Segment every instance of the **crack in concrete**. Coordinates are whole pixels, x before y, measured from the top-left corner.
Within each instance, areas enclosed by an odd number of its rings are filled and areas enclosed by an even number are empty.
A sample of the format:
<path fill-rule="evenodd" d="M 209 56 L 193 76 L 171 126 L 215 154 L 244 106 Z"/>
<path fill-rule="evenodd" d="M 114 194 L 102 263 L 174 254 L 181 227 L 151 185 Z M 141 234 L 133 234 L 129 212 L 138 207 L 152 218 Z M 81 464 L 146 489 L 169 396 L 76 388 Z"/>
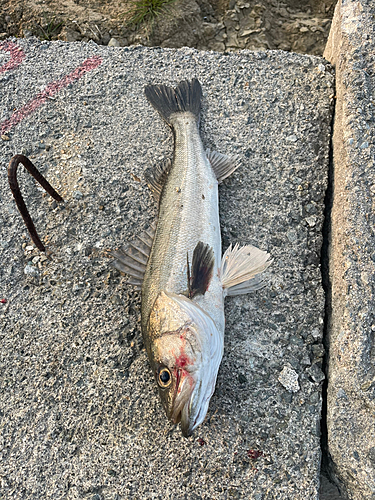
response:
<path fill-rule="evenodd" d="M 331 242 L 331 215 L 333 204 L 334 171 L 333 154 L 333 139 L 336 103 L 334 99 L 332 113 L 330 142 L 327 187 L 324 202 L 324 221 L 322 231 L 323 240 L 320 260 L 322 277 L 322 283 L 325 294 L 325 311 L 323 331 L 323 343 L 325 350 L 323 361 L 322 369 L 326 377 L 323 383 L 322 390 L 321 432 L 321 474 L 331 482 L 331 476 L 329 472 L 332 462 L 329 454 L 328 445 L 327 408 L 328 374 L 329 348 L 329 332 L 332 309 L 332 287 L 330 277 L 330 269 L 329 250 Z M 342 497 L 333 493 L 321 491 L 320 500 L 337 500 Z"/>

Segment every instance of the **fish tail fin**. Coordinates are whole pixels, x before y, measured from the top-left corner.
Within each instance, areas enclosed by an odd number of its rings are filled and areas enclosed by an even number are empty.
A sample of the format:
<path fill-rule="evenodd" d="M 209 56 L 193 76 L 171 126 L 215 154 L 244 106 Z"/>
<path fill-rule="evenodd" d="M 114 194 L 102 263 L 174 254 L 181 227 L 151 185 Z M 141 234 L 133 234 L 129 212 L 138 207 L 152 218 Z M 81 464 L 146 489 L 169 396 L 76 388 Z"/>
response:
<path fill-rule="evenodd" d="M 199 121 L 202 91 L 200 83 L 197 79 L 192 79 L 191 81 L 185 80 L 179 83 L 179 85 L 174 89 L 165 85 L 147 85 L 145 88 L 145 93 L 146 97 L 151 104 L 160 114 L 165 121 L 171 126 L 172 126 L 170 119 L 172 114 L 184 112 L 191 112 L 195 116 L 197 121 Z"/>

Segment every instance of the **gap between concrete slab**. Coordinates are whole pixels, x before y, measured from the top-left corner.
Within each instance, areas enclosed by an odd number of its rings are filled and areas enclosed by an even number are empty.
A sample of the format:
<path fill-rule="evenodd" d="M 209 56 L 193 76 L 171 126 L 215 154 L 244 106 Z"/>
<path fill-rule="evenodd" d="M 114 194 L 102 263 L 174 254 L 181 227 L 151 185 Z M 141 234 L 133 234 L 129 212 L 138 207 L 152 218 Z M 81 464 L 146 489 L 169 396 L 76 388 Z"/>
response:
<path fill-rule="evenodd" d="M 325 294 L 325 310 L 323 336 L 323 343 L 325 350 L 322 369 L 326 376 L 322 388 L 321 438 L 321 451 L 322 455 L 321 466 L 321 477 L 320 500 L 338 500 L 343 498 L 340 493 L 336 485 L 333 484 L 329 478 L 329 466 L 330 460 L 328 448 L 327 407 L 328 371 L 329 347 L 329 326 L 331 318 L 332 304 L 332 292 L 329 271 L 329 249 L 331 233 L 331 215 L 333 203 L 334 167 L 333 166 L 333 137 L 335 114 L 335 107 L 336 103 L 334 100 L 334 105 L 332 113 L 329 156 L 328 180 L 324 203 L 324 221 L 322 231 L 323 241 L 321 255 L 321 263 L 322 283 Z"/>

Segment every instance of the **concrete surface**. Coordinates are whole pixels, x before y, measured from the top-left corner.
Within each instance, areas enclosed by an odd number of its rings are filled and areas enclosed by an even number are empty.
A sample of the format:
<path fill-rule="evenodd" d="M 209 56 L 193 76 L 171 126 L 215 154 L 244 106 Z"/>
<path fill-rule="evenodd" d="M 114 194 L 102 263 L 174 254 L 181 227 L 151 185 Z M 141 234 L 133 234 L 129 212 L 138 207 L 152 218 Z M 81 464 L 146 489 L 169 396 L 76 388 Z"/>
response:
<path fill-rule="evenodd" d="M 375 429 L 374 425 L 375 391 L 374 298 L 375 275 L 374 206 L 375 185 L 374 98 L 375 46 L 374 33 L 375 3 L 369 0 L 341 1 L 337 6 L 330 36 L 324 56 L 335 65 L 337 101 L 334 126 L 333 147 L 334 168 L 330 255 L 331 305 L 332 310 L 329 331 L 329 372 L 327 425 L 328 429 L 328 449 L 331 459 L 331 473 L 347 498 L 366 500 L 375 498 Z"/>
<path fill-rule="evenodd" d="M 328 435 L 328 450 L 331 459 L 330 466 L 332 475 L 347 499 L 375 499 L 375 433 L 374 420 L 375 398 L 375 350 L 374 341 L 375 323 L 374 310 L 375 260 L 374 225 L 375 164 L 374 121 L 374 90 L 375 52 L 374 27 L 375 5 L 371 0 L 341 1 L 337 6 L 327 47 L 324 56 L 336 66 L 336 87 L 337 97 L 333 141 L 333 155 L 334 169 L 330 256 L 331 302 L 332 309 L 329 330 L 328 413 L 327 417 Z"/>
<path fill-rule="evenodd" d="M 12 39 L 0 48 L 1 124 L 0 159 L 1 239 L 0 244 L 1 324 L 0 393 L 0 474 L 3 499 L 139 499 L 317 499 L 319 490 L 321 386 L 324 376 L 321 370 L 324 303 L 320 269 L 324 199 L 327 179 L 333 88 L 332 68 L 321 58 L 278 52 L 205 53 L 190 49 L 110 48 L 87 44 Z M 190 439 L 183 438 L 179 428 L 166 421 L 142 343 L 140 329 L 140 297 L 117 271 L 111 270 L 104 251 L 126 242 L 155 218 L 155 207 L 142 174 L 147 166 L 172 155 L 172 133 L 147 103 L 142 90 L 150 82 L 174 83 L 196 76 L 203 86 L 201 133 L 207 147 L 242 158 L 240 168 L 220 186 L 220 207 L 224 250 L 230 242 L 251 243 L 269 251 L 274 258 L 265 289 L 251 295 L 231 298 L 226 303 L 227 326 L 224 357 L 206 421 Z M 50 261 L 32 247 L 7 185 L 6 166 L 12 155 L 24 151 L 66 200 L 57 207 L 22 170 L 19 177 L 31 214 L 51 256 Z M 291 393 L 278 381 L 283 370 L 297 373 L 299 390 Z"/>

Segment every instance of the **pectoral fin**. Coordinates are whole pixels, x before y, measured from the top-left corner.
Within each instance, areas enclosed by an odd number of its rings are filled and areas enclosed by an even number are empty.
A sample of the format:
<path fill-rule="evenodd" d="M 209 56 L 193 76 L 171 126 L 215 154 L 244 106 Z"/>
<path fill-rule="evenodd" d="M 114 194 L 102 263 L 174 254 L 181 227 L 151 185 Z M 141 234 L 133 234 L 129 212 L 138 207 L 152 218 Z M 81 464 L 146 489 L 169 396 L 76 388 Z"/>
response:
<path fill-rule="evenodd" d="M 117 250 L 113 250 L 109 253 L 116 259 L 110 264 L 120 271 L 127 274 L 132 278 L 127 282 L 135 286 L 135 288 L 140 290 L 142 285 L 144 275 L 147 263 L 151 250 L 156 228 L 156 223 L 152 223 L 150 227 L 134 239 L 128 246 L 124 246 Z"/>
<path fill-rule="evenodd" d="M 240 247 L 237 243 L 233 249 L 231 244 L 223 255 L 221 266 L 221 279 L 223 288 L 227 295 L 235 295 L 244 294 L 262 288 L 263 284 L 262 279 L 260 275 L 272 262 L 268 253 L 250 245 Z"/>
<path fill-rule="evenodd" d="M 188 297 L 191 298 L 199 294 L 204 295 L 208 288 L 212 277 L 214 265 L 214 254 L 212 248 L 207 244 L 200 242 L 198 242 L 194 250 L 191 269 L 190 273 L 189 259 L 187 257 L 188 279 Z"/>

